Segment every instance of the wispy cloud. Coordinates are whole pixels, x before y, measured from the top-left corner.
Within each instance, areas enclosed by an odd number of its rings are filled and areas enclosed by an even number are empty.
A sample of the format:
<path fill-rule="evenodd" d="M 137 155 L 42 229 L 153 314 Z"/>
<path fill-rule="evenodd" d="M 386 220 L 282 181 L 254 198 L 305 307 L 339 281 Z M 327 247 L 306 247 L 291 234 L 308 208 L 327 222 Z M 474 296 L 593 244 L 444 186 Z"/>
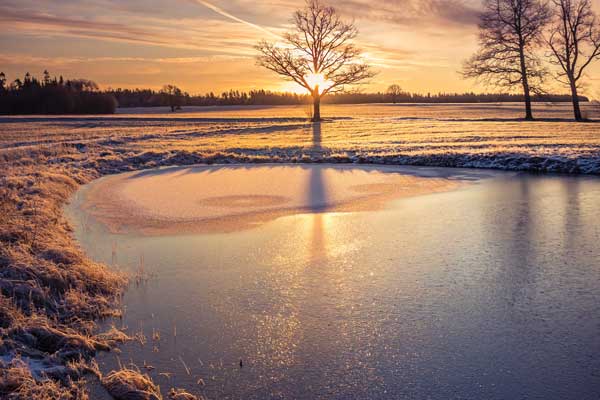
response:
<path fill-rule="evenodd" d="M 62 66 L 71 64 L 98 63 L 133 63 L 156 64 L 200 64 L 205 63 L 241 61 L 250 58 L 243 56 L 235 56 L 219 55 L 191 57 L 174 57 L 158 58 L 136 57 L 45 57 L 15 53 L 0 53 L 0 64 L 5 65 L 32 64 L 31 65 L 38 64 L 44 66 Z"/>
<path fill-rule="evenodd" d="M 65 17 L 30 11 L 8 10 L 0 6 L 0 31 L 7 34 L 16 32 L 20 32 L 36 36 L 54 36 L 58 35 L 129 43 L 134 44 L 203 51 L 218 53 L 241 54 L 253 52 L 251 46 L 255 39 L 249 39 L 247 31 L 234 30 L 224 34 L 230 28 L 228 23 L 214 20 L 204 21 L 201 28 L 197 26 L 197 21 L 191 20 L 181 20 L 175 21 L 152 18 L 137 18 L 137 24 L 124 24 L 109 22 L 98 19 L 91 20 Z"/>
<path fill-rule="evenodd" d="M 341 0 L 337 0 L 335 6 L 345 13 L 352 15 L 358 19 L 372 21 L 383 21 L 405 26 L 442 25 L 443 27 L 464 25 L 471 26 L 476 23 L 478 14 L 478 4 L 464 0 Z"/>
<path fill-rule="evenodd" d="M 208 8 L 218 14 L 232 20 L 243 24 L 267 34 L 276 38 L 280 38 L 281 37 L 268 29 L 261 26 L 238 17 L 232 14 L 227 12 L 221 8 L 214 5 L 206 1 L 202 0 L 191 0 L 194 2 L 204 6 Z"/>

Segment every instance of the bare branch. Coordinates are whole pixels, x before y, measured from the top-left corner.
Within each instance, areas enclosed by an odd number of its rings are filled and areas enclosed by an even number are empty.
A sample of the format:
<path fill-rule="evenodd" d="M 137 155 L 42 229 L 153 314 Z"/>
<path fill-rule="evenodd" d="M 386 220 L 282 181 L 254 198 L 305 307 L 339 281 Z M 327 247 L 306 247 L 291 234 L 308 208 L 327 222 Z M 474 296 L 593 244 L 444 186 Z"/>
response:
<path fill-rule="evenodd" d="M 577 90 L 581 85 L 580 80 L 584 75 L 586 69 L 592 62 L 600 57 L 600 27 L 597 22 L 596 16 L 592 9 L 591 0 L 552 0 L 556 10 L 553 16 L 553 23 L 546 41 L 550 49 L 551 63 L 559 67 L 556 77 L 559 81 L 570 88 L 573 100 L 575 119 L 582 120 Z"/>

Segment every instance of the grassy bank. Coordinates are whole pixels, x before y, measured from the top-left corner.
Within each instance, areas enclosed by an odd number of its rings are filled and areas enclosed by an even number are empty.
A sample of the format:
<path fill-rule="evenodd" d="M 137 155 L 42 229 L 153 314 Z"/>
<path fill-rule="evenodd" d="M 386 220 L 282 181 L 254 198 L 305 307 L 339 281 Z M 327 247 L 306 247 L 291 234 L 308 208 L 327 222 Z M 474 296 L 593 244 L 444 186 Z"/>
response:
<path fill-rule="evenodd" d="M 85 257 L 71 236 L 71 229 L 62 214 L 62 207 L 78 186 L 97 176 L 93 171 L 77 171 L 58 165 L 44 165 L 50 157 L 56 156 L 58 152 L 40 148 L 36 151 L 3 153 L 0 164 L 3 173 L 0 179 L 0 304 L 0 394 L 16 399 L 58 398 L 72 399 L 86 398 L 83 390 L 77 382 L 86 373 L 94 370 L 92 359 L 97 351 L 110 349 L 114 344 L 110 337 L 96 335 L 94 320 L 114 313 L 115 300 L 126 284 L 125 277 Z"/>

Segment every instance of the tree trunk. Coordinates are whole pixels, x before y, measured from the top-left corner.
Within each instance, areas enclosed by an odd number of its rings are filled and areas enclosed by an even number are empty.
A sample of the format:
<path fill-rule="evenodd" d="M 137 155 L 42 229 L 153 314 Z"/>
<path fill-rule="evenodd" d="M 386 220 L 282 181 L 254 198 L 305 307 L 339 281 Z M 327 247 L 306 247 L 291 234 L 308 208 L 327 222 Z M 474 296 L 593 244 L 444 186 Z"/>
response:
<path fill-rule="evenodd" d="M 313 117 L 312 121 L 315 122 L 321 121 L 320 106 L 320 101 L 321 99 L 318 90 L 318 85 L 315 89 L 313 96 Z"/>
<path fill-rule="evenodd" d="M 530 89 L 528 79 L 528 73 L 525 60 L 524 50 L 524 46 L 522 44 L 520 47 L 520 63 L 522 79 L 522 83 L 524 95 L 525 105 L 525 120 L 531 121 L 533 118 L 531 100 Z"/>
<path fill-rule="evenodd" d="M 532 122 L 533 118 L 532 109 L 531 98 L 528 84 L 524 81 L 524 87 L 525 107 L 525 119 Z"/>
<path fill-rule="evenodd" d="M 576 83 L 571 79 L 570 80 L 570 84 L 572 97 L 572 101 L 574 113 L 575 120 L 578 121 L 582 121 L 583 119 L 580 107 Z"/>

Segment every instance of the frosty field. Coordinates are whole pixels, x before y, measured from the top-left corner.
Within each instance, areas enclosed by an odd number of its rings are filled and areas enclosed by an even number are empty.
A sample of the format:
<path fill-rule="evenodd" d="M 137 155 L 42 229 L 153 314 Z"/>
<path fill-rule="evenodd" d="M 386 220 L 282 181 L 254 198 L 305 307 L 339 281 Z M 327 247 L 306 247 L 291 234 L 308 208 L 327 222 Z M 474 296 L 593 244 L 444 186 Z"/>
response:
<path fill-rule="evenodd" d="M 535 115 L 541 120 L 534 122 L 521 122 L 522 110 L 520 104 L 473 104 L 469 105 L 348 105 L 324 106 L 323 115 L 331 119 L 317 125 L 306 123 L 306 107 L 245 107 L 191 108 L 177 114 L 159 113 L 165 109 L 121 110 L 121 114 L 105 117 L 23 117 L 1 118 L 0 155 L 26 157 L 29 149 L 43 149 L 61 154 L 66 147 L 78 165 L 106 172 L 115 172 L 154 166 L 211 162 L 246 161 L 291 162 L 312 161 L 377 163 L 486 168 L 600 174 L 600 123 L 576 124 L 566 119 L 571 118 L 569 104 L 536 104 Z M 591 118 L 598 114 L 594 106 L 586 105 L 583 110 Z"/>

